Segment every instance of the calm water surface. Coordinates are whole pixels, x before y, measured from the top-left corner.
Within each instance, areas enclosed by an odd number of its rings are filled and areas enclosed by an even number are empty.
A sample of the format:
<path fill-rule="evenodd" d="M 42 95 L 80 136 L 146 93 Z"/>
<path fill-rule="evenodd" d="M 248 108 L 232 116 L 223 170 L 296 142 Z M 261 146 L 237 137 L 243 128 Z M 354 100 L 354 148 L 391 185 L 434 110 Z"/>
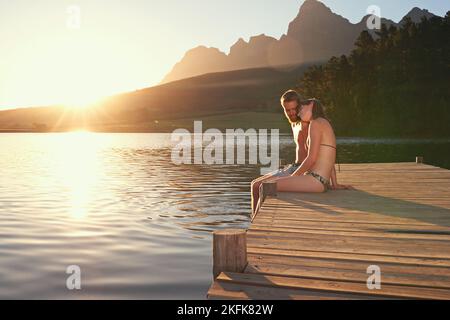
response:
<path fill-rule="evenodd" d="M 62 133 L 58 134 L 0 134 L 0 299 L 17 298 L 63 299 L 116 298 L 145 299 L 203 299 L 211 282 L 212 231 L 222 228 L 247 228 L 249 221 L 249 182 L 260 174 L 257 165 L 174 165 L 170 159 L 172 144 L 169 134 L 130 134 Z M 338 140 L 339 162 L 383 162 L 414 161 L 416 155 L 423 155 L 427 163 L 450 169 L 450 140 L 379 140 L 346 138 Z M 80 265 L 82 289 L 70 291 L 66 287 L 66 268 L 70 265 Z M 293 160 L 294 150 L 290 136 L 281 136 L 281 158 L 288 162 Z"/>

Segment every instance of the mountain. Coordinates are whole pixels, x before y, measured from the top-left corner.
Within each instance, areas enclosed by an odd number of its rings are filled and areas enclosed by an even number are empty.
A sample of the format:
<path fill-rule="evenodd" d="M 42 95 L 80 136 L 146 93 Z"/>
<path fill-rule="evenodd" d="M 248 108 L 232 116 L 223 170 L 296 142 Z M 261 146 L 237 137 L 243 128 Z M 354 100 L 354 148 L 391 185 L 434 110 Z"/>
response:
<path fill-rule="evenodd" d="M 230 64 L 226 54 L 215 48 L 208 48 L 204 46 L 199 46 L 186 52 L 186 53 L 182 60 L 174 66 L 173 70 L 176 70 L 177 74 L 184 75 L 181 78 L 191 77 L 207 73 L 224 71 L 230 69 Z M 173 79 L 169 76 L 166 76 L 162 82 L 168 82 L 178 79 Z"/>
<path fill-rule="evenodd" d="M 225 71 L 259 67 L 272 67 L 280 65 L 308 63 L 327 60 L 332 57 L 350 53 L 357 38 L 362 31 L 367 29 L 367 20 L 370 16 L 364 16 L 359 23 L 353 24 L 345 18 L 334 13 L 320 1 L 314 0 L 306 0 L 302 5 L 295 19 L 289 23 L 287 34 L 282 35 L 280 39 L 276 39 L 263 34 L 253 37 L 247 42 L 241 38 L 232 46 L 228 55 L 214 48 L 199 47 L 188 52 L 163 79 L 162 83 L 173 81 L 210 72 Z M 426 10 L 414 8 L 398 24 L 402 24 L 408 16 L 416 23 L 424 16 L 428 18 L 435 16 Z M 381 22 L 387 25 L 399 25 L 390 20 L 381 17 Z M 376 30 L 369 30 L 374 35 Z"/>
<path fill-rule="evenodd" d="M 417 23 L 419 23 L 424 16 L 427 19 L 429 19 L 436 16 L 425 9 L 421 9 L 417 7 L 414 7 L 399 23 L 399 24 L 403 24 L 405 22 L 406 18 L 410 18 L 412 22 Z"/>
<path fill-rule="evenodd" d="M 228 56 L 230 66 L 235 69 L 240 69 L 253 68 L 270 65 L 270 61 L 268 59 L 268 55 L 267 53 L 271 51 L 273 47 L 277 42 L 276 38 L 270 37 L 263 34 L 250 38 L 248 43 L 241 38 L 230 48 L 230 53 Z M 265 53 L 267 54 L 260 54 Z"/>
<path fill-rule="evenodd" d="M 330 9 L 320 2 L 315 0 L 307 0 L 302 5 L 297 16 L 289 25 L 287 33 L 281 37 L 276 63 L 281 63 L 286 59 L 291 63 L 309 62 L 316 60 L 324 60 L 334 55 L 339 55 L 349 53 L 353 47 L 354 41 L 356 39 L 358 32 L 353 24 L 343 17 L 333 13 Z"/>

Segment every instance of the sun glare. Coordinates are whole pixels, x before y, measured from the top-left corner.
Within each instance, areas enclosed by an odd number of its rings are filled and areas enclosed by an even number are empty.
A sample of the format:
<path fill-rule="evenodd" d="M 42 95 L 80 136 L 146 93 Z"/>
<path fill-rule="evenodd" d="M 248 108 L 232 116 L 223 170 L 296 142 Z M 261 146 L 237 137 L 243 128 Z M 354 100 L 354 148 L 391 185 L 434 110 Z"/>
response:
<path fill-rule="evenodd" d="M 15 58 L 15 70 L 9 74 L 10 77 L 7 84 L 4 88 L 5 95 L 4 99 L 11 101 L 13 105 L 23 106 L 62 105 L 72 108 L 81 109 L 87 108 L 103 98 L 138 87 L 129 79 L 139 78 L 139 75 L 130 74 L 123 70 L 125 65 L 120 58 L 127 55 L 119 44 L 99 41 L 99 36 L 94 34 L 81 34 L 73 35 L 54 41 L 47 40 L 40 44 L 39 50 L 31 50 L 18 54 Z"/>
<path fill-rule="evenodd" d="M 68 98 L 63 100 L 65 100 L 62 104 L 63 106 L 75 109 L 86 109 L 92 106 L 93 104 L 101 99 L 101 97 L 91 97 L 88 95 L 86 96 L 82 96 L 74 98 Z"/>
<path fill-rule="evenodd" d="M 83 219 L 88 216 L 96 183 L 101 169 L 99 165 L 98 153 L 99 143 L 95 136 L 91 133 L 83 131 L 77 131 L 64 134 L 61 138 L 59 151 L 57 171 L 59 176 L 64 182 L 65 186 L 69 191 L 70 197 L 69 203 L 70 205 L 68 214 L 75 219 Z"/>

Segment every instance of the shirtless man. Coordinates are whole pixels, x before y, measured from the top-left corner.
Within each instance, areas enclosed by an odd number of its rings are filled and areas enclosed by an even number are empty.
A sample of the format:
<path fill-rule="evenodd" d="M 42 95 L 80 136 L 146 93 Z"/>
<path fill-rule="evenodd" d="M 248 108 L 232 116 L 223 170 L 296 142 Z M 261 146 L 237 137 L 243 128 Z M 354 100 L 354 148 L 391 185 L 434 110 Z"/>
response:
<path fill-rule="evenodd" d="M 282 177 L 276 180 L 278 191 L 287 192 L 305 192 L 312 193 L 325 192 L 331 189 L 337 190 L 342 189 L 354 189 L 351 186 L 338 184 L 336 176 L 335 166 L 336 154 L 336 138 L 331 124 L 325 115 L 324 110 L 319 100 L 315 99 L 310 99 L 300 102 L 300 119 L 310 122 L 307 140 L 307 147 L 308 153 L 306 157 L 303 161 L 291 175 Z"/>
<path fill-rule="evenodd" d="M 251 185 L 252 205 L 252 212 L 254 215 L 259 199 L 259 190 L 262 183 L 275 180 L 282 177 L 287 177 L 293 174 L 300 166 L 307 156 L 307 148 L 306 141 L 308 134 L 309 122 L 301 122 L 299 115 L 299 110 L 300 102 L 303 100 L 297 92 L 293 90 L 289 90 L 283 94 L 280 100 L 282 106 L 286 117 L 291 125 L 293 136 L 296 146 L 296 160 L 294 164 L 291 164 L 282 169 L 272 172 L 252 181 Z"/>
<path fill-rule="evenodd" d="M 314 99 L 305 100 L 301 99 L 298 93 L 292 90 L 288 90 L 281 98 L 281 104 L 287 118 L 291 124 L 294 140 L 296 144 L 296 159 L 295 163 L 277 171 L 268 174 L 251 182 L 252 202 L 252 214 L 255 214 L 258 207 L 260 186 L 264 182 L 277 182 L 277 190 L 284 192 L 324 192 L 331 189 L 335 190 L 348 189 L 353 189 L 353 187 L 348 185 L 340 185 L 337 181 L 335 168 L 336 152 L 336 139 L 332 126 L 326 118 L 322 106 L 318 100 Z"/>

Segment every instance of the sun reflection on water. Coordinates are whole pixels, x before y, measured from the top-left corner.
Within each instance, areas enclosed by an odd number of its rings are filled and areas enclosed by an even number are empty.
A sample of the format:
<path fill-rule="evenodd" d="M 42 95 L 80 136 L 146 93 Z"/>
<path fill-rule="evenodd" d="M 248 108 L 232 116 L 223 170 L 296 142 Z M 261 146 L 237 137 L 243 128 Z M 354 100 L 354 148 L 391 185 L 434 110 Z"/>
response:
<path fill-rule="evenodd" d="M 65 134 L 59 143 L 58 150 L 58 174 L 69 195 L 69 214 L 71 218 L 78 219 L 84 219 L 88 216 L 95 187 L 99 177 L 100 167 L 98 153 L 100 145 L 100 141 L 96 138 L 95 133 L 80 131 Z"/>

